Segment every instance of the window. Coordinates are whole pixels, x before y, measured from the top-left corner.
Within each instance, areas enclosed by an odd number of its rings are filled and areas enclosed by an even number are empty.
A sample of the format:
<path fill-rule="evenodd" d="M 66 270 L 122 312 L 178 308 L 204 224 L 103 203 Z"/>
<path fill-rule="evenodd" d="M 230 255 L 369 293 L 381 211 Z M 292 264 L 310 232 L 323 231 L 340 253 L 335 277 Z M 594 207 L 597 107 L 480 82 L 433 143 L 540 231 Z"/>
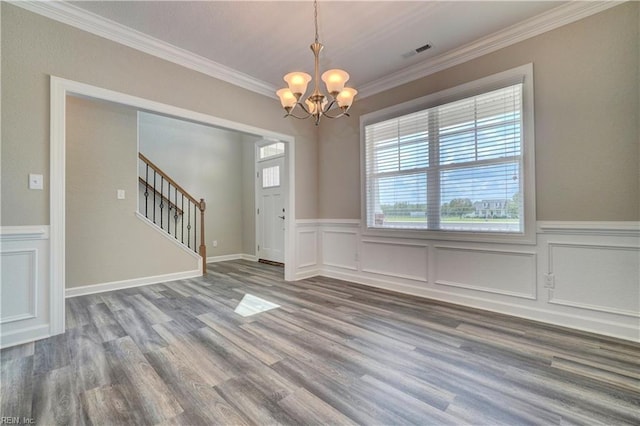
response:
<path fill-rule="evenodd" d="M 267 188 L 276 187 L 280 186 L 280 167 L 276 165 L 271 167 L 264 168 L 262 171 L 262 188 Z"/>
<path fill-rule="evenodd" d="M 277 143 L 270 144 L 259 148 L 259 159 L 264 159 L 281 155 L 285 154 L 285 147 L 283 142 L 275 142 Z"/>
<path fill-rule="evenodd" d="M 530 129 L 525 112 L 524 93 L 530 96 L 531 84 L 518 68 L 517 76 L 500 80 L 492 77 L 490 84 L 479 82 L 426 97 L 413 102 L 392 108 L 392 114 L 384 111 L 367 115 L 362 120 L 364 159 L 364 204 L 367 229 L 418 231 L 456 232 L 470 234 L 524 235 L 527 230 L 525 207 L 531 208 L 533 194 L 529 194 L 533 177 L 533 163 L 525 162 L 534 151 L 526 145 L 534 141 L 526 139 L 525 126 Z"/>

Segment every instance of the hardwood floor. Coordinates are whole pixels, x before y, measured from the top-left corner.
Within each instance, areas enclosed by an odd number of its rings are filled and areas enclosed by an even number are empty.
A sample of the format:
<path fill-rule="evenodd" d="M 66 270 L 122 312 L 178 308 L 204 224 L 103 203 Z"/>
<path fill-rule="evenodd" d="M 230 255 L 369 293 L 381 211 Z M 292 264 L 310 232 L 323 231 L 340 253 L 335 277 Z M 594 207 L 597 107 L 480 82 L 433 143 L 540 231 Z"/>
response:
<path fill-rule="evenodd" d="M 386 292 L 333 279 L 317 278 L 286 284 L 282 279 L 282 268 L 243 261 L 210 264 L 207 277 L 67 299 L 66 334 L 1 351 L 1 416 L 31 418 L 39 424 L 157 424 L 162 425 L 331 424 L 399 425 L 404 424 L 542 425 L 563 424 L 640 425 L 640 345 L 482 311 Z M 246 292 L 281 306 L 246 318 L 233 311 Z"/>

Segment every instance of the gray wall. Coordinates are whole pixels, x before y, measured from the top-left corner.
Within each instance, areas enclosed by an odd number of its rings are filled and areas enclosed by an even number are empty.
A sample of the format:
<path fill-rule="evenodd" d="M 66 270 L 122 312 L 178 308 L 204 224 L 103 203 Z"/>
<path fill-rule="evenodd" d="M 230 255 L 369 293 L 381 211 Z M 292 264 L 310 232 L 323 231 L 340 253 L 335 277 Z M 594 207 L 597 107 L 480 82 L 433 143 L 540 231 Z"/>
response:
<path fill-rule="evenodd" d="M 243 178 L 242 185 L 243 187 L 242 192 L 243 196 L 242 203 L 243 227 L 243 242 L 242 240 L 243 253 L 251 255 L 256 255 L 256 227 L 255 184 L 256 180 L 255 169 L 255 143 L 260 139 L 244 134 L 242 144 L 243 144 L 242 161 L 242 174 Z"/>
<path fill-rule="evenodd" d="M 317 168 L 316 129 L 306 121 L 284 120 L 278 100 L 248 91 L 205 75 L 29 12 L 6 2 L 1 3 L 1 92 L 2 144 L 1 161 L 2 225 L 49 225 L 49 75 L 70 79 L 230 120 L 294 136 L 296 140 L 296 214 L 298 218 L 317 218 Z M 27 190 L 28 173 L 40 173 L 45 175 L 45 191 Z"/>
<path fill-rule="evenodd" d="M 137 208 L 137 119 L 135 110 L 114 104 L 71 97 L 67 97 L 66 189 L 66 288 L 139 278 L 198 269 L 197 261 L 135 216 Z M 117 189 L 125 189 L 125 200 L 117 200 L 116 195 Z"/>
<path fill-rule="evenodd" d="M 338 120 L 320 127 L 319 148 L 319 218 L 360 218 L 359 119 L 361 115 L 474 80 L 530 62 L 534 64 L 537 220 L 595 221 L 640 221 L 639 87 L 639 2 L 630 2 L 479 58 L 356 102 L 349 120 Z"/>
<path fill-rule="evenodd" d="M 208 257 L 244 253 L 244 232 L 250 233 L 253 226 L 245 227 L 244 203 L 246 198 L 254 197 L 253 187 L 249 188 L 243 183 L 248 179 L 252 181 L 253 171 L 245 169 L 244 152 L 244 137 L 241 133 L 218 129 L 212 127 L 157 115 L 141 112 L 139 116 L 139 150 L 193 196 L 197 199 L 204 198 L 207 204 L 205 212 L 205 232 Z M 212 241 L 217 239 L 218 247 L 213 247 Z"/>

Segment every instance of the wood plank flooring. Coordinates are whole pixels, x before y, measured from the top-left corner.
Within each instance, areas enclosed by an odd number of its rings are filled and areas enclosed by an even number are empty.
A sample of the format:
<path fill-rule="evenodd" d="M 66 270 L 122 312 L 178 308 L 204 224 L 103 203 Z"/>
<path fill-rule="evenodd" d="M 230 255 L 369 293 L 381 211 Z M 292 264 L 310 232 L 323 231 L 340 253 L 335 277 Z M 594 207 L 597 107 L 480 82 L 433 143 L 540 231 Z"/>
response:
<path fill-rule="evenodd" d="M 619 340 L 472 309 L 401 295 L 327 278 L 313 278 L 294 283 L 283 282 L 281 267 L 242 261 L 210 264 L 208 277 L 67 299 L 67 330 L 66 334 L 1 351 L 0 416 L 30 418 L 43 425 L 213 425 L 291 424 L 300 425 L 402 425 L 406 424 L 539 425 L 573 424 L 640 425 L 640 345 Z M 233 312 L 246 292 L 277 304 L 281 307 L 245 318 Z"/>

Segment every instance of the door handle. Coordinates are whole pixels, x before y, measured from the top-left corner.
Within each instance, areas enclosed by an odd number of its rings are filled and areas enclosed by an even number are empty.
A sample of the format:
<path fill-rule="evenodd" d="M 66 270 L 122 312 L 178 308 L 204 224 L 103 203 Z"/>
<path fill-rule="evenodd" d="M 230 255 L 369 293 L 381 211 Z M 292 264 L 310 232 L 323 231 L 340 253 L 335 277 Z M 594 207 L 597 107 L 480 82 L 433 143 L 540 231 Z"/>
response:
<path fill-rule="evenodd" d="M 279 218 L 284 220 L 285 218 L 284 214 L 283 216 L 278 216 Z"/>

